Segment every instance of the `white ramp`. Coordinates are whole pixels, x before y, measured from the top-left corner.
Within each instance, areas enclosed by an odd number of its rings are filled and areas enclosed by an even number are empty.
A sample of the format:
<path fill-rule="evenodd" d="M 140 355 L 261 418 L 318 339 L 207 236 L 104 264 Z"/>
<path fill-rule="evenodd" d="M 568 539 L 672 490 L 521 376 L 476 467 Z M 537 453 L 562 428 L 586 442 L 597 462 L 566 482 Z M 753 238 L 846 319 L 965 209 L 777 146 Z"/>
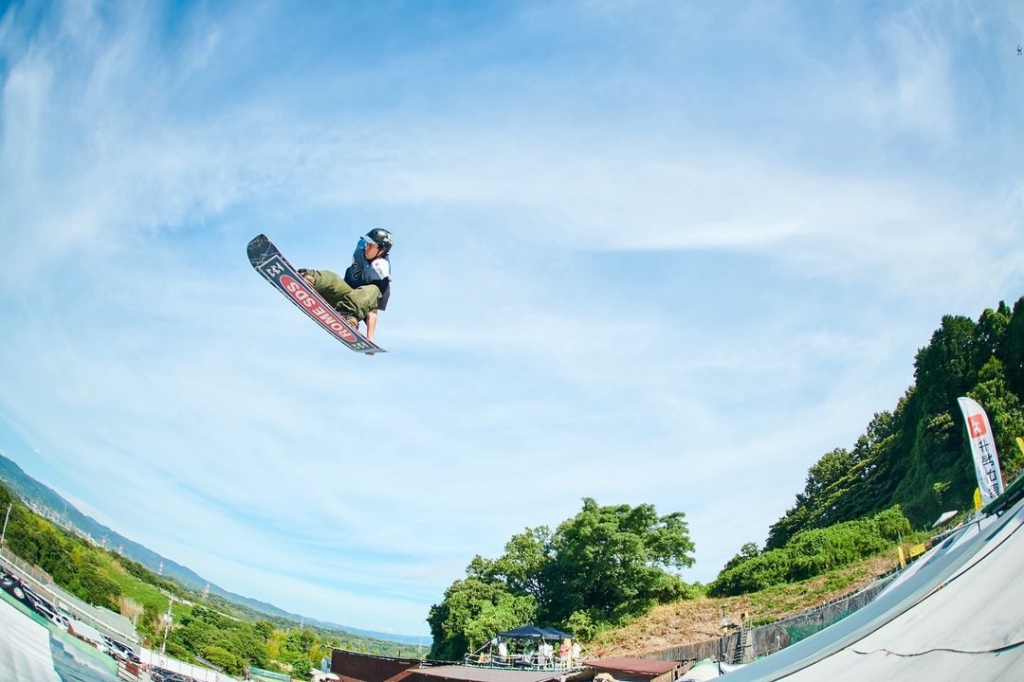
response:
<path fill-rule="evenodd" d="M 724 677 L 730 682 L 862 682 L 866 680 L 896 680 L 1020 682 L 1024 677 L 1024 501 L 998 517 L 989 517 L 963 530 L 926 554 L 908 575 L 883 592 L 875 601 L 851 616 L 793 646 Z"/>

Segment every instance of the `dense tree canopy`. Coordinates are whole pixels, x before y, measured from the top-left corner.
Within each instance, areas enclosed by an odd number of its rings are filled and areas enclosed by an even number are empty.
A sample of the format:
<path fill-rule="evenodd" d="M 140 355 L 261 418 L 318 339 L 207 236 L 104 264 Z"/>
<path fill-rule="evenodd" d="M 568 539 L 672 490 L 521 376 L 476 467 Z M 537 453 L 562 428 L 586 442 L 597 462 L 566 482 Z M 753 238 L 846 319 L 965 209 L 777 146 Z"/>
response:
<path fill-rule="evenodd" d="M 1024 457 L 1014 440 L 1024 432 L 1024 297 L 1011 309 L 1002 302 L 996 309 L 985 310 L 977 322 L 961 316 L 945 316 L 928 344 L 915 357 L 915 380 L 892 412 L 877 413 L 851 451 L 840 448 L 825 454 L 809 470 L 804 490 L 796 496 L 796 503 L 770 530 L 766 550 L 781 549 L 798 533 L 876 514 L 898 504 L 915 527 L 926 527 L 945 511 L 970 508 L 976 483 L 965 425 L 956 398 L 969 395 L 983 405 L 991 420 L 1005 480 L 1010 481 L 1022 468 Z"/>
<path fill-rule="evenodd" d="M 748 543 L 707 588 L 710 596 L 730 596 L 756 592 L 779 584 L 804 580 L 878 554 L 894 546 L 899 538 L 912 530 L 910 524 L 898 506 L 870 518 L 844 522 L 825 528 L 817 528 L 800 531 L 782 548 L 758 553 L 755 546 Z"/>
<path fill-rule="evenodd" d="M 140 564 L 116 553 L 91 545 L 81 538 L 57 527 L 14 498 L 6 486 L 0 483 L 0 514 L 5 514 L 9 506 L 11 511 L 4 539 L 5 549 L 50 574 L 55 583 L 89 603 L 118 611 L 135 622 L 144 645 L 159 649 L 163 638 L 164 617 L 170 597 L 174 597 L 172 628 L 167 632 L 166 649 L 168 654 L 182 660 L 210 665 L 237 676 L 248 666 L 288 671 L 296 678 L 308 678 L 308 670 L 319 666 L 321 658 L 328 655 L 331 646 L 386 655 L 411 655 L 413 651 L 396 643 L 308 627 L 294 627 L 294 623 L 275 617 L 276 622 L 214 595 L 204 596 L 191 591 L 172 579 L 158 576 Z"/>
<path fill-rule="evenodd" d="M 429 657 L 438 660 L 459 660 L 466 653 L 474 650 L 497 633 L 534 620 L 537 612 L 536 599 L 531 595 L 510 593 L 501 582 L 474 577 L 484 561 L 478 556 L 467 571 L 468 578 L 454 582 L 446 591 L 442 603 L 432 607 L 427 620 L 433 637 L 433 645 Z"/>
<path fill-rule="evenodd" d="M 626 505 L 600 507 L 594 500 L 587 498 L 580 513 L 560 525 L 549 545 L 551 559 L 544 574 L 544 592 L 541 599 L 541 614 L 547 622 L 565 624 L 574 613 L 586 614 L 594 623 L 618 623 L 629 617 L 644 613 L 657 603 L 672 601 L 686 592 L 681 579 L 667 571 L 693 565 L 693 547 L 682 512 L 659 517 L 652 505 L 644 504 L 633 507 Z"/>
<path fill-rule="evenodd" d="M 603 506 L 586 497 L 581 512 L 561 524 L 553 534 L 545 525 L 513 536 L 505 545 L 505 554 L 494 561 L 477 556 L 467 568 L 467 578 L 455 582 L 446 592 L 442 603 L 432 607 L 428 621 L 434 639 L 433 658 L 453 660 L 480 646 L 500 631 L 533 621 L 586 636 L 602 625 L 618 623 L 648 610 L 651 606 L 690 594 L 690 588 L 670 570 L 693 565 L 693 547 L 683 512 L 659 516 L 652 504 Z"/>
<path fill-rule="evenodd" d="M 1024 296 L 1011 309 L 1004 304 L 983 312 L 976 322 L 961 316 L 947 316 L 914 360 L 915 379 L 892 411 L 877 412 L 851 449 L 840 447 L 823 454 L 811 467 L 792 508 L 771 527 L 764 551 L 747 542 L 707 589 L 713 595 L 734 595 L 813 576 L 882 550 L 913 527 L 926 528 L 942 511 L 969 509 L 976 484 L 967 435 L 956 398 L 970 395 L 987 410 L 1007 483 L 1024 468 L 1024 457 L 1015 440 L 1024 436 Z M 621 624 L 659 604 L 697 594 L 674 571 L 692 565 L 694 549 L 683 512 L 658 515 L 652 504 L 600 506 L 593 499 L 585 498 L 580 512 L 551 531 L 546 525 L 512 536 L 498 559 L 475 557 L 466 570 L 466 577 L 453 583 L 427 617 L 433 637 L 432 658 L 453 660 L 478 647 L 499 632 L 528 622 L 557 627 L 587 639 L 600 628 Z M 200 603 L 203 598 L 123 557 L 90 546 L 32 513 L 0 484 L 0 507 L 13 506 L 5 538 L 8 549 L 51 574 L 56 583 L 95 605 L 143 610 L 138 629 L 153 644 L 169 594 L 180 600 L 166 650 L 187 660 L 204 660 L 235 674 L 247 665 L 287 668 L 300 678 L 325 655 L 330 644 L 367 651 L 366 641 L 328 639 L 322 631 L 220 612 L 221 603 L 184 607 L 184 602 Z M 132 580 L 152 588 L 128 595 L 125 585 Z M 398 654 L 381 644 L 373 653 Z"/>

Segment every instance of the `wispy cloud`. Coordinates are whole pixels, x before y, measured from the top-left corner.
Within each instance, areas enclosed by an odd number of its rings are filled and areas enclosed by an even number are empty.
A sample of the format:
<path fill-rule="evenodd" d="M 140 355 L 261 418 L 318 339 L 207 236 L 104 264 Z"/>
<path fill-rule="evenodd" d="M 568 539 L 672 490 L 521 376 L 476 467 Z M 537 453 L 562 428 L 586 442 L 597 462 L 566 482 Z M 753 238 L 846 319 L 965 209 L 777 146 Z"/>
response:
<path fill-rule="evenodd" d="M 14 459 L 116 529 L 230 589 L 324 620 L 411 633 L 426 633 L 426 611 L 475 554 L 497 555 L 510 535 L 528 526 L 555 525 L 576 513 L 584 496 L 687 512 L 699 559 L 688 579 L 708 581 L 745 541 L 759 542 L 802 487 L 808 465 L 833 447 L 850 446 L 876 411 L 892 408 L 912 377 L 911 359 L 946 312 L 970 315 L 1021 292 L 1022 180 L 1012 153 L 1020 78 L 998 60 L 1021 11 L 1009 4 L 940 6 L 907 2 L 881 11 L 745 5 L 743 11 L 662 3 L 519 4 L 515 8 L 293 7 L 267 1 L 239 11 L 183 4 L 100 8 L 85 1 L 52 6 L 14 5 L 0 18 L 0 223 L 4 240 L 0 399 Z M 355 358 L 294 311 L 248 267 L 242 247 L 258 231 L 270 234 L 297 265 L 343 269 L 358 234 L 377 225 L 397 233 L 395 297 L 380 326 L 386 357 Z"/>

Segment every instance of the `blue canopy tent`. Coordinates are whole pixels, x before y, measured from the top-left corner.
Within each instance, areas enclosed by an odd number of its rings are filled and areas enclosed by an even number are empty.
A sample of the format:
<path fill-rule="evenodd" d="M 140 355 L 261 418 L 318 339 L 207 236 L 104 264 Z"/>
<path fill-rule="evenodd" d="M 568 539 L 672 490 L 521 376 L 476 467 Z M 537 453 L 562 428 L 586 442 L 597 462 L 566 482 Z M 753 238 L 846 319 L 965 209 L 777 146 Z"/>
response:
<path fill-rule="evenodd" d="M 467 655 L 466 660 L 469 665 L 491 667 L 503 667 L 528 668 L 532 670 L 567 670 L 574 669 L 571 662 L 578 653 L 569 646 L 572 635 L 556 628 L 545 628 L 530 624 L 497 633 L 495 637 L 487 642 L 477 651 Z M 562 640 L 562 652 L 556 652 L 552 644 Z"/>
<path fill-rule="evenodd" d="M 524 625 L 517 628 L 507 631 L 497 633 L 498 637 L 506 639 L 530 639 L 553 640 L 560 640 L 566 638 L 572 638 L 571 634 L 562 631 L 554 628 L 543 628 L 533 625 Z"/>
<path fill-rule="evenodd" d="M 555 628 L 544 628 L 547 632 L 551 634 L 554 639 L 573 639 L 573 635 L 557 629 Z"/>

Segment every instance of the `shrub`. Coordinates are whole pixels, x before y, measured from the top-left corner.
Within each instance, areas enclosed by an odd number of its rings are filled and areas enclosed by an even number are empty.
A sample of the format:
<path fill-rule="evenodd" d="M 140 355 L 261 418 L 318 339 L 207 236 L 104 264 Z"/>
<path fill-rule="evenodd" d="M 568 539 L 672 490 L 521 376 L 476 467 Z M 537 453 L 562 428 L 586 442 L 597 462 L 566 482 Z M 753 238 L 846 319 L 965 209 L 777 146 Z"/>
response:
<path fill-rule="evenodd" d="M 242 666 L 237 657 L 232 653 L 221 647 L 215 646 L 209 646 L 203 649 L 203 657 L 212 664 L 221 668 L 229 674 L 233 675 L 242 672 Z"/>
<path fill-rule="evenodd" d="M 882 512 L 871 518 L 845 522 L 825 528 L 802 531 L 793 536 L 785 546 L 738 562 L 734 558 L 708 588 L 709 596 L 731 596 L 759 591 L 778 584 L 808 579 L 878 554 L 886 550 L 902 535 L 911 533 L 910 523 L 898 506 Z"/>
<path fill-rule="evenodd" d="M 877 534 L 881 537 L 894 542 L 898 542 L 900 537 L 909 535 L 912 531 L 912 526 L 899 505 L 881 512 L 871 519 L 875 525 Z"/>
<path fill-rule="evenodd" d="M 708 587 L 708 595 L 716 597 L 738 595 L 758 591 L 779 583 L 786 582 L 790 574 L 792 561 L 790 554 L 785 548 L 781 550 L 770 550 L 747 560 L 737 566 L 722 573 Z"/>
<path fill-rule="evenodd" d="M 786 547 L 793 559 L 790 580 L 800 580 L 810 578 L 884 551 L 891 543 L 878 535 L 876 525 L 873 520 L 859 520 L 840 524 L 828 528 L 805 531 L 797 534 Z"/>

